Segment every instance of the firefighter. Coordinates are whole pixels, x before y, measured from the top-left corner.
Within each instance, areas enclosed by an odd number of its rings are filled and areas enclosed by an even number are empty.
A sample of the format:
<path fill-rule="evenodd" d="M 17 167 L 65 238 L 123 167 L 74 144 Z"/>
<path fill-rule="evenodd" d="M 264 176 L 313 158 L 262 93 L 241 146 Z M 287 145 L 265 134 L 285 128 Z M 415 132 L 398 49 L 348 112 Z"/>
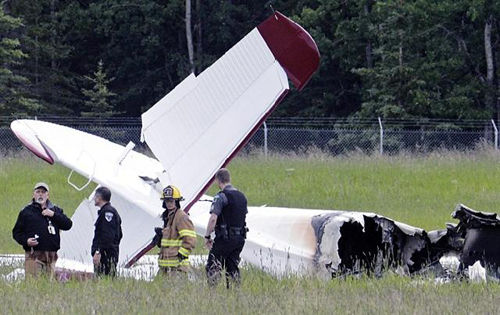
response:
<path fill-rule="evenodd" d="M 107 187 L 100 187 L 96 190 L 94 198 L 95 205 L 101 209 L 98 212 L 95 224 L 95 230 L 91 250 L 91 255 L 93 256 L 94 270 L 97 276 L 101 276 L 104 275 L 114 277 L 116 276 L 116 271 L 119 255 L 119 245 L 122 238 L 121 217 L 115 208 L 110 204 L 111 192 Z"/>
<path fill-rule="evenodd" d="M 196 235 L 193 224 L 188 215 L 180 208 L 180 203 L 183 199 L 179 190 L 177 187 L 170 185 L 163 189 L 161 200 L 163 201 L 162 206 L 165 210 L 162 215 L 164 226 L 161 232 L 160 252 L 158 262 L 160 269 L 160 273 L 165 274 L 182 274 L 187 273 L 189 266 L 189 255 L 195 246 L 196 240 Z"/>
<path fill-rule="evenodd" d="M 240 259 L 240 255 L 245 243 L 246 235 L 248 230 L 246 226 L 247 200 L 244 194 L 231 185 L 230 174 L 227 169 L 223 168 L 215 174 L 215 182 L 221 190 L 214 198 L 210 212 L 211 215 L 207 227 L 205 246 L 210 250 L 206 270 L 209 285 L 215 286 L 220 278 L 221 269 L 225 267 L 226 285 L 229 289 L 231 282 L 239 286 L 240 280 L 240 272 L 238 266 Z M 211 235 L 215 230 L 215 239 L 212 240 Z"/>
<path fill-rule="evenodd" d="M 42 274 L 52 277 L 54 274 L 54 268 L 58 257 L 57 252 L 60 247 L 60 230 L 69 230 L 72 226 L 72 222 L 63 212 L 63 210 L 53 204 L 49 199 L 49 186 L 45 183 L 41 182 L 34 185 L 33 197 L 32 201 L 20 212 L 12 232 L 14 239 L 25 249 L 25 273 L 27 277 L 32 276 L 36 277 Z"/>

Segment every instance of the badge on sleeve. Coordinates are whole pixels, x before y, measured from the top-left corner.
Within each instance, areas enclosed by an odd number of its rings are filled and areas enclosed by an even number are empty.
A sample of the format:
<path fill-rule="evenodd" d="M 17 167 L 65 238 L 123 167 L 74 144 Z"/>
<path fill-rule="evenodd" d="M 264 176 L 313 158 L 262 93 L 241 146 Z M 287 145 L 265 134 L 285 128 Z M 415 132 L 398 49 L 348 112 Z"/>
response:
<path fill-rule="evenodd" d="M 113 217 L 113 213 L 110 212 L 106 212 L 105 214 L 105 218 L 108 222 L 112 222 L 111 221 Z"/>

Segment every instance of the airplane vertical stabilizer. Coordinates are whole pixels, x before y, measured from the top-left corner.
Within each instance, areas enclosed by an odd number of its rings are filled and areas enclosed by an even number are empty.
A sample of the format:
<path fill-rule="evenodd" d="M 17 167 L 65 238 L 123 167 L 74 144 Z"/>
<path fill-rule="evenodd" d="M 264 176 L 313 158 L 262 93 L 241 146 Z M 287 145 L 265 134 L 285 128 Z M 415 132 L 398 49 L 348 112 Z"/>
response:
<path fill-rule="evenodd" d="M 288 78 L 300 89 L 305 85 L 319 64 L 319 54 L 312 38 L 299 26 L 280 13 L 276 13 L 250 32 L 211 66 L 196 77 L 192 74 L 180 84 L 170 93 L 142 115 L 144 139 L 166 171 L 161 179 L 163 185 L 173 184 L 180 188 L 185 198 L 184 209 L 188 210 L 209 186 L 216 171 L 227 164 L 249 139 L 266 118 L 289 91 Z"/>

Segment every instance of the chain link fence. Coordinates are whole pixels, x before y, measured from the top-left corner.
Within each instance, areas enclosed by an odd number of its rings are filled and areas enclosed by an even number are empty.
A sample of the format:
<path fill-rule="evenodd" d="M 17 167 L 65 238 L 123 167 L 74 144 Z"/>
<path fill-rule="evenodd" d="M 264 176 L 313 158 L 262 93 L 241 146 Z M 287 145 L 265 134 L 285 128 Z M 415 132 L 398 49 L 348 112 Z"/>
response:
<path fill-rule="evenodd" d="M 498 132 L 494 121 L 483 121 L 409 120 L 370 120 L 310 118 L 270 118 L 250 139 L 241 154 L 246 154 L 257 150 L 265 153 L 301 154 L 312 148 L 334 155 L 348 154 L 354 152 L 390 154 L 407 153 L 428 153 L 438 150 L 447 150 L 470 151 L 480 147 L 498 148 Z M 52 122 L 70 127 L 102 137 L 114 142 L 124 145 L 131 141 L 135 143 L 140 150 L 147 150 L 147 146 L 140 143 L 141 129 L 141 123 L 139 118 L 124 118 L 102 119 L 61 117 L 38 117 L 38 119 Z M 10 153 L 22 150 L 22 144 L 10 130 L 9 125 L 13 118 L 9 117 L 0 117 L 0 151 L 4 153 Z"/>

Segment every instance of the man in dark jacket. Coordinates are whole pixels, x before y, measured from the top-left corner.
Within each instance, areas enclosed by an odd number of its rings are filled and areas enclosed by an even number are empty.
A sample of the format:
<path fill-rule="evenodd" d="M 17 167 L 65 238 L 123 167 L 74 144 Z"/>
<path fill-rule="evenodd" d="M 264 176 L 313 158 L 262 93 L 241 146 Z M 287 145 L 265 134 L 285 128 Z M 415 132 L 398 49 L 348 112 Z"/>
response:
<path fill-rule="evenodd" d="M 49 187 L 46 183 L 40 182 L 35 185 L 32 202 L 25 207 L 19 214 L 15 225 L 12 231 L 14 239 L 21 245 L 25 251 L 25 272 L 26 276 L 37 276 L 42 273 L 52 277 L 54 273 L 55 264 L 58 258 L 57 253 L 60 247 L 60 230 L 69 230 L 72 226 L 72 222 L 63 212 L 63 210 L 52 204 L 49 198 Z"/>
<path fill-rule="evenodd" d="M 108 275 L 113 277 L 116 276 L 116 271 L 119 255 L 119 245 L 122 238 L 121 219 L 116 209 L 110 205 L 111 193 L 107 187 L 100 187 L 96 190 L 94 198 L 96 206 L 100 207 L 95 225 L 95 232 L 91 250 L 92 255 L 95 268 L 94 269 L 97 276 Z"/>

